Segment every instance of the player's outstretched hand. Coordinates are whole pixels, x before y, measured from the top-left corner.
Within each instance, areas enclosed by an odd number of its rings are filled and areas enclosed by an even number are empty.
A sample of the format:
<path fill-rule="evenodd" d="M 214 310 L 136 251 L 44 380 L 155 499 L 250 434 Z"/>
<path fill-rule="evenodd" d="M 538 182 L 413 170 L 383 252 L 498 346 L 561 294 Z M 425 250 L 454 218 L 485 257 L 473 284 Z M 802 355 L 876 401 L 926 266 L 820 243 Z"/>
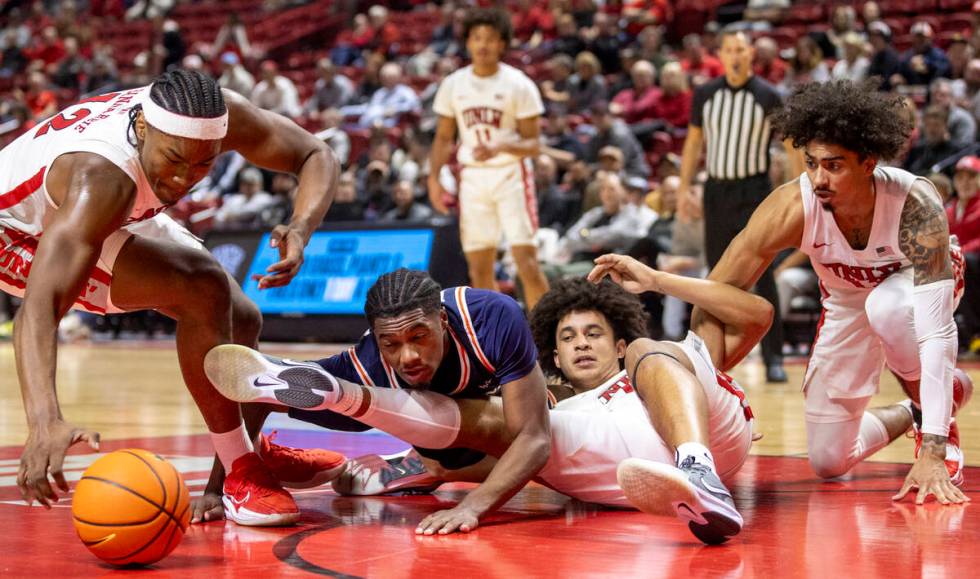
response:
<path fill-rule="evenodd" d="M 278 225 L 272 230 L 270 238 L 270 246 L 279 250 L 280 260 L 268 267 L 265 275 L 255 274 L 251 278 L 258 281 L 258 290 L 287 285 L 298 272 L 304 260 L 303 252 L 305 245 L 305 241 L 301 232 L 297 227 L 286 225 Z"/>
<path fill-rule="evenodd" d="M 199 523 L 220 520 L 224 518 L 223 504 L 221 494 L 210 492 L 205 492 L 202 496 L 191 499 L 191 523 Z"/>
<path fill-rule="evenodd" d="M 415 531 L 416 535 L 432 535 L 436 534 L 443 535 L 458 532 L 467 533 L 477 528 L 479 522 L 477 514 L 472 510 L 458 504 L 455 508 L 435 512 L 424 518 L 419 524 Z"/>
<path fill-rule="evenodd" d="M 52 504 L 58 501 L 58 496 L 51 484 L 49 475 L 61 491 L 68 492 L 69 486 L 63 474 L 63 466 L 65 454 L 69 447 L 81 441 L 86 441 L 93 450 L 98 451 L 100 436 L 97 432 L 73 426 L 61 420 L 56 420 L 47 424 L 31 428 L 22 456 L 17 477 L 17 484 L 24 500 L 30 505 L 36 500 L 44 507 L 50 509 Z"/>
<path fill-rule="evenodd" d="M 607 276 L 614 282 L 630 292 L 636 294 L 648 291 L 659 291 L 659 285 L 657 281 L 658 272 L 641 263 L 632 257 L 616 254 L 606 254 L 595 259 L 595 266 L 588 276 L 589 281 L 597 283 Z"/>
<path fill-rule="evenodd" d="M 944 505 L 964 503 L 970 501 L 951 481 L 945 465 L 945 438 L 939 442 L 932 444 L 924 440 L 919 457 L 912 466 L 900 491 L 891 500 L 900 501 L 914 488 L 919 488 L 914 502 L 919 505 L 923 504 L 929 495 L 933 495 L 938 502 Z"/>

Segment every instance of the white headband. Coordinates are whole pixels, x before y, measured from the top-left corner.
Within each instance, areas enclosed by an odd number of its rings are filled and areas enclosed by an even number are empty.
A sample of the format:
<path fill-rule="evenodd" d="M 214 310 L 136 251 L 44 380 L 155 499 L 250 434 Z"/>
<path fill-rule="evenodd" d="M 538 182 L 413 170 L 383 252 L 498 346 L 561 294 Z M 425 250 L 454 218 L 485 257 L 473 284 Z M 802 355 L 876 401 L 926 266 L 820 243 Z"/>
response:
<path fill-rule="evenodd" d="M 171 112 L 158 105 L 150 98 L 145 98 L 142 104 L 142 109 L 146 122 L 162 132 L 175 136 L 200 140 L 220 140 L 226 136 L 228 125 L 228 114 L 227 110 L 221 117 L 210 118 L 190 117 Z"/>

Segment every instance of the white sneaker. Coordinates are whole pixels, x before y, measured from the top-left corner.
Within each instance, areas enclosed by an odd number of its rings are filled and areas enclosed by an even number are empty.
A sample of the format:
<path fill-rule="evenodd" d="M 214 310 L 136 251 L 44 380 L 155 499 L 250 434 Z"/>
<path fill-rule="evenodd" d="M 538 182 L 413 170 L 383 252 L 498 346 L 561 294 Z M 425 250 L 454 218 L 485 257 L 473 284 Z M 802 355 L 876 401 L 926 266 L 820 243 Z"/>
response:
<path fill-rule="evenodd" d="M 264 355 L 248 347 L 237 345 L 221 345 L 210 349 L 204 360 L 205 373 L 218 391 L 228 399 L 239 402 L 258 402 L 284 405 L 292 408 L 307 409 L 321 406 L 328 396 L 336 397 L 339 390 L 337 379 L 317 364 L 310 362 L 300 362 Z"/>

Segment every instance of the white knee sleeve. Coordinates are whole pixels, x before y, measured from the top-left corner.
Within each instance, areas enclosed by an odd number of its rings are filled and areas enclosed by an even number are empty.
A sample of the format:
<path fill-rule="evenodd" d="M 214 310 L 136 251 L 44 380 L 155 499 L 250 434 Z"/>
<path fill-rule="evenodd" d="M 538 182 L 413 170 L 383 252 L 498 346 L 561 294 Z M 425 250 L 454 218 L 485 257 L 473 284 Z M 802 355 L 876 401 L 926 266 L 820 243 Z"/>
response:
<path fill-rule="evenodd" d="M 454 400 L 444 395 L 431 392 L 411 391 L 402 389 L 370 388 L 371 403 L 367 411 L 356 419 L 363 423 L 383 431 L 416 446 L 436 449 L 450 447 L 456 440 L 461 426 L 461 415 L 459 407 Z"/>
<path fill-rule="evenodd" d="M 808 444 L 808 457 L 814 472 L 822 478 L 833 478 L 843 475 L 859 462 L 881 449 L 889 443 L 888 432 L 881 420 L 869 412 L 864 412 L 861 417 L 846 422 L 824 423 L 807 422 Z"/>

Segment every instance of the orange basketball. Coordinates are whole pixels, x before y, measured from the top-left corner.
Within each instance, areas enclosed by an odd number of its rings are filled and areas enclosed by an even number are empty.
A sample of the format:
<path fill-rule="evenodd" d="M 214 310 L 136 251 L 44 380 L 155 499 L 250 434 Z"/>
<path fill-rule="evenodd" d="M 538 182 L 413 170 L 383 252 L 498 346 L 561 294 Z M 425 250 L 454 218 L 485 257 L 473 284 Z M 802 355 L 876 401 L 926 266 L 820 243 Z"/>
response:
<path fill-rule="evenodd" d="M 76 486 L 72 505 L 73 520 L 78 535 L 91 552 L 101 559 L 114 565 L 151 564 L 168 555 L 180 542 L 189 523 L 190 516 L 189 493 L 180 473 L 167 461 L 153 453 L 138 449 L 125 449 L 110 453 L 90 465 Z"/>

